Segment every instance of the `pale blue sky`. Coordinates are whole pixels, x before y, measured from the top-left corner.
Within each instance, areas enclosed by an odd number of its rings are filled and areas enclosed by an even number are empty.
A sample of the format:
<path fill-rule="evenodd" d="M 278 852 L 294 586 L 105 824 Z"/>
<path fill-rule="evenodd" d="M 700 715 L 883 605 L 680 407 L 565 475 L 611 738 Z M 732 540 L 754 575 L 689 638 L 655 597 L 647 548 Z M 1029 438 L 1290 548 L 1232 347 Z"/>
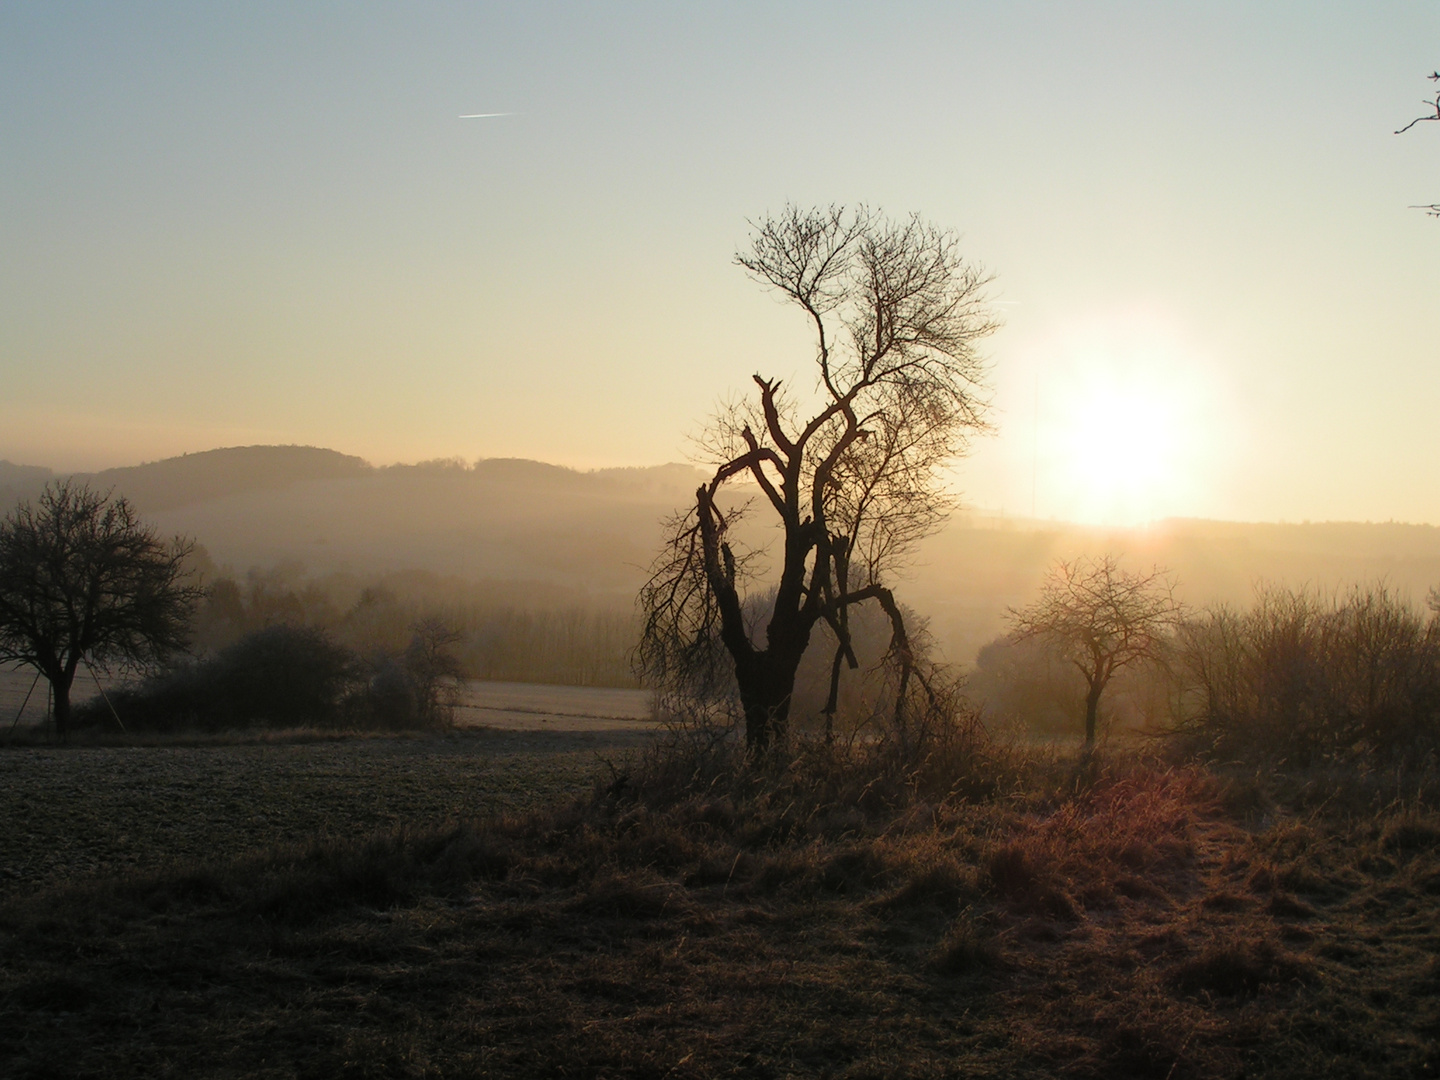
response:
<path fill-rule="evenodd" d="M 1408 206 L 1440 200 L 1440 123 L 1390 134 L 1419 111 L 1440 57 L 1440 3 L 1204 4 L 245 5 L 0 3 L 0 458 L 64 467 L 95 467 L 244 442 L 326 444 L 380 462 L 443 456 L 526 456 L 585 467 L 677 460 L 704 414 L 754 372 L 805 373 L 805 327 L 730 264 L 750 219 L 784 203 L 863 202 L 958 228 L 972 257 L 994 271 L 1008 326 L 990 341 L 998 429 L 956 473 L 970 502 L 1015 513 L 1126 520 L 1166 513 L 1249 519 L 1387 518 L 1439 522 L 1440 224 Z M 1097 467 L 1114 460 L 1127 482 L 1094 480 Z M 460 121 L 459 114 L 503 111 L 515 116 Z"/>

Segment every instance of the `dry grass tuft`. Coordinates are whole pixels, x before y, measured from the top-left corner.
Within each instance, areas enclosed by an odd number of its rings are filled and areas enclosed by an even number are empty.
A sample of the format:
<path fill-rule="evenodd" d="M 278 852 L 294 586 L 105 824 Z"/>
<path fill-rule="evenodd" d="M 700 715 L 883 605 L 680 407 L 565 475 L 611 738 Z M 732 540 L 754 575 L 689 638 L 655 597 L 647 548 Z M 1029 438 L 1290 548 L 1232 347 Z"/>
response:
<path fill-rule="evenodd" d="M 684 889 L 652 871 L 642 870 L 626 871 L 618 870 L 602 874 L 587 884 L 576 898 L 566 906 L 569 911 L 594 918 L 639 921 L 656 919 L 671 914 L 686 914 L 692 906 Z"/>
<path fill-rule="evenodd" d="M 1410 811 L 1398 814 L 1385 825 L 1380 836 L 1380 846 L 1383 850 L 1404 855 L 1410 855 L 1433 850 L 1440 846 L 1440 815 Z"/>
<path fill-rule="evenodd" d="M 988 940 L 966 911 L 956 917 L 935 948 L 932 962 L 934 970 L 949 977 L 972 975 L 984 972 L 997 964 L 999 958 L 992 942 Z"/>
<path fill-rule="evenodd" d="M 1270 940 L 1249 938 L 1241 940 L 1215 943 L 1207 947 L 1201 954 L 1170 969 L 1167 980 L 1177 989 L 1186 995 L 1220 997 L 1253 996 L 1266 986 L 1302 978 L 1307 972 L 1307 965 L 1293 954 L 1287 952 Z"/>

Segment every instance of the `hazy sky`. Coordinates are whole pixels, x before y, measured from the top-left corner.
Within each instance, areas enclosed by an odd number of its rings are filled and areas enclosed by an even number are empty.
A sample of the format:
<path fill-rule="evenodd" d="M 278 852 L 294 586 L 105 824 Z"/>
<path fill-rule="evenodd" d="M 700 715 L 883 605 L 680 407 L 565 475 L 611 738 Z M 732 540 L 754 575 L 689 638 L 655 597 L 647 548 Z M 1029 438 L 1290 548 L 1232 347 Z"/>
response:
<path fill-rule="evenodd" d="M 862 202 L 957 228 L 971 257 L 994 272 L 1007 327 L 989 341 L 997 429 L 956 472 L 969 502 L 1018 514 L 1123 521 L 1175 514 L 1245 519 L 1440 519 L 1440 222 L 1409 206 L 1440 201 L 1440 122 L 1391 133 L 1420 112 L 1440 57 L 1440 3 L 1206 3 L 284 5 L 0 3 L 0 458 L 71 469 L 121 464 L 223 445 L 271 442 L 321 444 L 380 461 L 518 455 L 589 468 L 683 459 L 687 434 L 754 371 L 809 378 L 804 324 L 732 265 L 751 219 L 783 203 Z"/>

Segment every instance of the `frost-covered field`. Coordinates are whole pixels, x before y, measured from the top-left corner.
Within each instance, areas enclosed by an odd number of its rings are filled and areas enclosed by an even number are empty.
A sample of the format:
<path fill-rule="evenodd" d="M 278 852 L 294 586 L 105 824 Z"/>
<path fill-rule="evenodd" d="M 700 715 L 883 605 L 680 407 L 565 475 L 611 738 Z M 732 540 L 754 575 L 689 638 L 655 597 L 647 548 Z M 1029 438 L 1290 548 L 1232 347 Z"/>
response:
<path fill-rule="evenodd" d="M 381 736 L 286 733 L 185 740 L 153 739 L 138 745 L 0 745 L 0 895 L 12 895 L 57 881 L 229 856 L 282 844 L 350 837 L 402 825 L 428 827 L 449 819 L 531 809 L 587 790 L 606 759 L 614 761 L 648 741 L 654 725 L 622 716 L 639 713 L 644 697 L 634 692 L 481 683 L 468 693 L 457 730 L 441 734 Z M 9 711 L 11 720 L 28 683 L 26 679 Z M 12 694 L 17 680 L 9 675 L 4 690 Z"/>
<path fill-rule="evenodd" d="M 193 739 L 141 738 L 133 745 L 0 745 L 0 895 L 10 895 L 57 881 L 231 855 L 284 843 L 304 843 L 405 825 L 429 826 L 446 819 L 529 809 L 586 790 L 604 758 L 614 759 L 645 742 L 653 731 L 647 695 L 643 691 L 475 682 L 463 687 L 456 730 L 442 734 L 332 737 L 324 733 L 260 733 Z M 28 670 L 0 672 L 0 733 L 10 729 L 35 678 Z M 39 683 L 19 720 L 22 729 L 44 719 L 45 683 Z M 88 671 L 76 686 L 77 701 L 95 693 Z"/>
<path fill-rule="evenodd" d="M 560 686 L 519 683 L 471 681 L 465 684 L 456 719 L 461 726 L 483 726 L 506 730 L 559 730 L 578 731 L 633 730 L 635 723 L 650 721 L 651 701 L 648 691 L 621 689 Z"/>

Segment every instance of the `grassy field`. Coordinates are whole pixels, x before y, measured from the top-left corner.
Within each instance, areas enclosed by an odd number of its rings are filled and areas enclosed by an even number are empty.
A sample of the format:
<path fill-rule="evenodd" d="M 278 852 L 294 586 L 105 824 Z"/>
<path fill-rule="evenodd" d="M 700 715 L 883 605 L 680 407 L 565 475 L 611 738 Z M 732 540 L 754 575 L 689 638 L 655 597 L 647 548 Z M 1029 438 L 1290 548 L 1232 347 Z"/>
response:
<path fill-rule="evenodd" d="M 125 736 L 110 730 L 80 733 L 72 747 L 54 747 L 38 725 L 44 716 L 44 684 L 32 696 L 19 726 L 0 730 L 0 898 L 86 877 L 160 868 L 178 861 L 231 857 L 280 845 L 346 838 L 414 823 L 476 818 L 535 810 L 587 791 L 602 757 L 613 758 L 650 741 L 648 696 L 638 691 L 469 681 L 462 690 L 455 729 L 440 735 L 370 735 L 298 731 L 205 737 Z M 26 672 L 0 671 L 0 705 L 13 720 L 33 680 Z"/>
<path fill-rule="evenodd" d="M 419 822 L 427 824 L 534 810 L 587 791 L 601 756 L 619 756 L 648 736 L 613 730 L 598 732 L 455 731 L 444 735 L 364 737 L 293 733 L 237 740 L 155 741 L 148 745 L 0 746 L 0 896 L 23 894 L 38 887 L 100 875 L 157 870 L 176 862 L 232 858 L 282 845 L 344 839 Z"/>
<path fill-rule="evenodd" d="M 1434 777 L 1365 773 L 1230 777 L 1117 756 L 1083 776 L 1061 757 L 1005 754 L 974 765 L 945 791 L 835 761 L 754 776 L 662 757 L 631 761 L 625 783 L 591 787 L 595 735 L 465 734 L 458 737 L 260 745 L 0 751 L 0 767 L 34 777 L 5 809 L 32 834 L 16 848 L 33 868 L 0 908 L 0 1072 L 13 1076 L 1155 1077 L 1420 1077 L 1440 1070 L 1440 818 L 1431 811 Z M 47 849 L 74 852 L 47 864 Z"/>

